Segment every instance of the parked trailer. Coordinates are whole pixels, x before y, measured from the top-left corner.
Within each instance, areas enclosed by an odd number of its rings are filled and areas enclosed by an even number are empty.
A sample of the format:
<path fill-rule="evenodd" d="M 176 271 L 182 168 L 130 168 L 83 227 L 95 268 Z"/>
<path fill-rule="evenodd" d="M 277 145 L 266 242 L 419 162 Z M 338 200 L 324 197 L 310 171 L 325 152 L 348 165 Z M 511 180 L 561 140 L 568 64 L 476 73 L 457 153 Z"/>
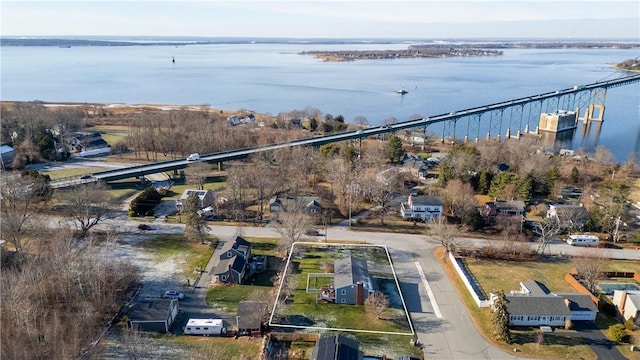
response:
<path fill-rule="evenodd" d="M 599 242 L 599 238 L 597 236 L 593 235 L 570 235 L 568 239 L 567 240 L 567 244 L 574 246 L 598 246 Z"/>
<path fill-rule="evenodd" d="M 222 319 L 189 319 L 184 329 L 184 334 L 197 335 L 214 336 L 218 336 L 222 335 L 226 333 L 226 329 Z"/>

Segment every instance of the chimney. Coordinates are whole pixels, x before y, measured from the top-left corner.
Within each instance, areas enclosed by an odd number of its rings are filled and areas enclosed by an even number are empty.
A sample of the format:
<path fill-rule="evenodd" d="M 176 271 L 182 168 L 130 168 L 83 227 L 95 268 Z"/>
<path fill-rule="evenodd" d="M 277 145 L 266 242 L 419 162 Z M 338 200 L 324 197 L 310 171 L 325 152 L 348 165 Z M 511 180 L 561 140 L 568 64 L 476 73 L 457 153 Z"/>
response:
<path fill-rule="evenodd" d="M 564 302 L 568 309 L 569 308 L 570 310 L 570 305 L 571 301 L 570 300 L 565 298 L 564 301 Z"/>
<path fill-rule="evenodd" d="M 359 281 L 356 285 L 356 305 L 364 305 L 364 291 L 363 284 L 360 282 Z"/>
<path fill-rule="evenodd" d="M 623 290 L 619 292 L 621 293 L 620 300 L 620 304 L 618 308 L 618 312 L 622 315 L 624 314 L 624 311 L 627 298 L 627 292 Z"/>

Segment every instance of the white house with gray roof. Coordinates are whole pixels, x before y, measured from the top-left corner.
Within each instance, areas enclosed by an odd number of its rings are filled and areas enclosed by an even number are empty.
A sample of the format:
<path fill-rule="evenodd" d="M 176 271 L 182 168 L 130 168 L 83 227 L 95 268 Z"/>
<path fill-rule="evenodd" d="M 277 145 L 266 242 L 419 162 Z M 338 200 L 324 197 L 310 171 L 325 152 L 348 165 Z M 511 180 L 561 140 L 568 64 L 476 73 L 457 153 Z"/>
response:
<path fill-rule="evenodd" d="M 401 205 L 401 214 L 404 219 L 419 219 L 425 222 L 438 217 L 442 215 L 443 209 L 443 202 L 441 196 L 418 195 L 420 196 L 410 195 L 407 202 L 403 202 Z"/>
<path fill-rule="evenodd" d="M 340 304 L 363 305 L 368 296 L 375 292 L 374 283 L 372 278 L 369 273 L 366 260 L 350 256 L 334 260 L 334 274 L 333 287 L 335 291 L 335 303 Z"/>
<path fill-rule="evenodd" d="M 511 291 L 506 297 L 508 304 L 508 311 L 510 316 L 509 323 L 510 326 L 564 326 L 567 320 L 574 321 L 594 321 L 597 314 L 598 309 L 589 296 L 577 293 L 552 293 L 544 284 L 534 280 L 530 280 L 520 283 L 522 288 L 518 291 Z"/>

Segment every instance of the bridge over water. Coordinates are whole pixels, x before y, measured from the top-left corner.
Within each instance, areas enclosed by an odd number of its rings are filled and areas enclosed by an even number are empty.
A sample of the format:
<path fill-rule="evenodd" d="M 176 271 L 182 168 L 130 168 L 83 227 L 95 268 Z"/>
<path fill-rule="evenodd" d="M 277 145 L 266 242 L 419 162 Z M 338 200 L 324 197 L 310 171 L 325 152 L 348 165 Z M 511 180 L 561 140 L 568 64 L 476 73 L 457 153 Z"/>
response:
<path fill-rule="evenodd" d="M 628 76 L 584 85 L 576 85 L 568 88 L 447 113 L 400 122 L 393 124 L 359 130 L 300 139 L 277 144 L 219 152 L 200 156 L 200 162 L 220 163 L 247 157 L 255 153 L 297 146 L 319 146 L 330 143 L 351 140 L 360 140 L 366 137 L 410 129 L 421 132 L 426 137 L 429 125 L 442 124 L 442 141 L 451 140 L 477 141 L 481 138 L 517 138 L 526 133 L 537 133 L 537 127 L 541 114 L 562 110 L 576 111 L 576 119 L 587 125 L 593 122 L 602 123 L 604 116 L 607 89 L 640 82 L 640 74 Z M 125 168 L 95 173 L 88 179 L 74 178 L 54 181 L 50 184 L 55 188 L 60 188 L 98 181 L 106 182 L 135 177 L 140 177 L 150 174 L 183 169 L 193 162 L 181 159 L 133 166 Z"/>

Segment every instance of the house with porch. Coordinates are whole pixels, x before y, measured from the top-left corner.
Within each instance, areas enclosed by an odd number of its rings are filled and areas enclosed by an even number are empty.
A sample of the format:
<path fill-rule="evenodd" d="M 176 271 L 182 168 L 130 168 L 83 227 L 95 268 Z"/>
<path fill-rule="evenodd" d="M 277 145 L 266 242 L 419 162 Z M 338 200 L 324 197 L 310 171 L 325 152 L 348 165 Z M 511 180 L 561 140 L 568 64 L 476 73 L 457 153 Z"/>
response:
<path fill-rule="evenodd" d="M 251 273 L 251 267 L 250 265 L 252 244 L 238 235 L 233 241 L 228 241 L 223 244 L 219 252 L 219 260 L 217 265 L 211 272 L 211 284 L 241 284 Z"/>
<path fill-rule="evenodd" d="M 506 298 L 508 302 L 508 311 L 510 315 L 509 322 L 509 326 L 565 326 L 566 321 L 594 321 L 598 311 L 597 307 L 588 295 L 576 293 L 552 293 L 544 284 L 534 280 L 530 280 L 520 283 L 521 289 L 506 294 Z"/>
<path fill-rule="evenodd" d="M 404 219 L 419 219 L 425 222 L 438 217 L 442 215 L 443 209 L 443 202 L 441 196 L 419 195 L 410 195 L 407 202 L 403 202 L 401 205 L 401 214 Z"/>

